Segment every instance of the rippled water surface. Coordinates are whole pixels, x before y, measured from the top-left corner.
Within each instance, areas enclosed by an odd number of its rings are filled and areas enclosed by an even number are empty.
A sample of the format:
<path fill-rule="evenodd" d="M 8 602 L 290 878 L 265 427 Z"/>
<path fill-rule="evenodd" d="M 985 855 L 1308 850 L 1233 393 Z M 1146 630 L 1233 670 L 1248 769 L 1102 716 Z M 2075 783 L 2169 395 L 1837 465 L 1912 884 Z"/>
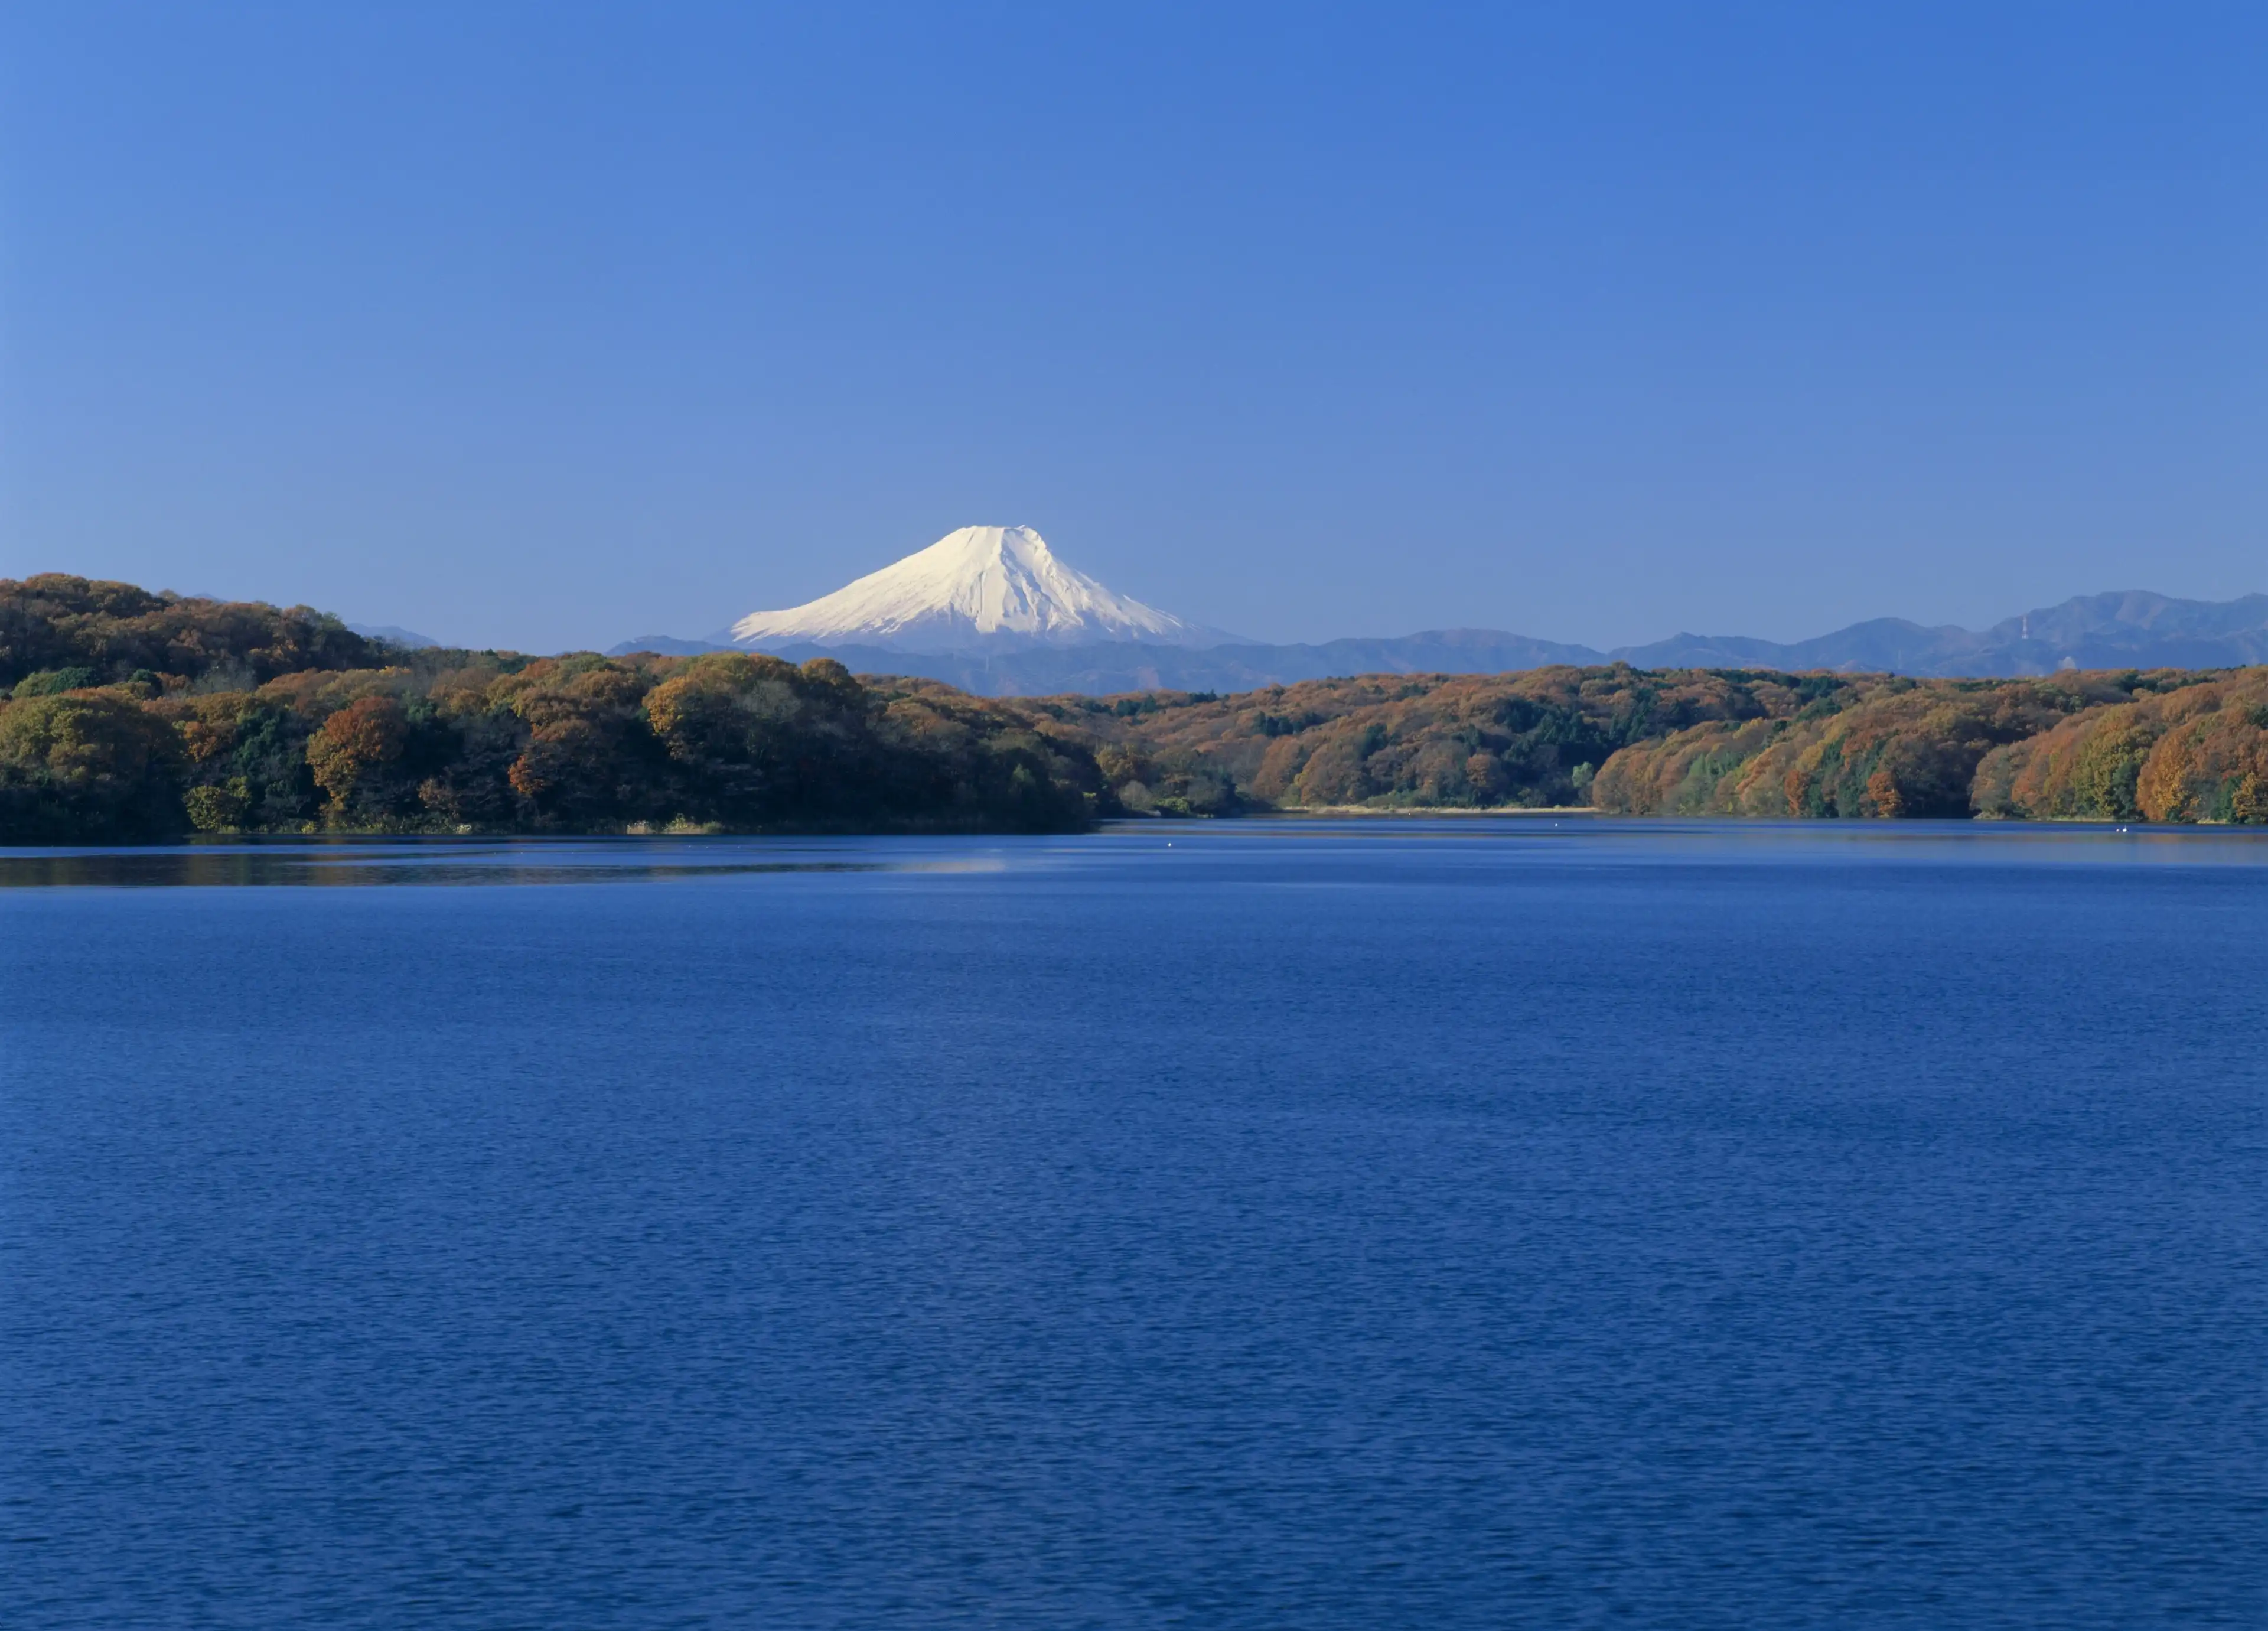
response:
<path fill-rule="evenodd" d="M 1628 825 L 1528 821 L 1139 826 L 1072 839 L 219 845 L 136 852 L 0 852 L 0 1613 L 7 1627 L 2122 1627 L 2261 1624 L 2267 1616 L 2268 838 L 2238 834 Z"/>

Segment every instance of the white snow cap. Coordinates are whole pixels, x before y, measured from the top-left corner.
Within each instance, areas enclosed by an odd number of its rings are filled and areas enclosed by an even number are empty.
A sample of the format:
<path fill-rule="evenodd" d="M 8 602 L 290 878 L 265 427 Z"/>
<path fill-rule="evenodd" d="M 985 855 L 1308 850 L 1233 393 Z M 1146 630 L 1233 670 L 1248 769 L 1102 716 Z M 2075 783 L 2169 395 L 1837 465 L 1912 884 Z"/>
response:
<path fill-rule="evenodd" d="M 1061 562 L 1037 532 L 1027 527 L 967 527 L 897 562 L 814 601 L 785 610 L 751 613 L 731 626 L 730 638 L 740 646 L 866 645 L 939 653 L 1023 646 L 1126 642 L 1201 646 L 1229 643 L 1233 638 L 1118 594 Z"/>

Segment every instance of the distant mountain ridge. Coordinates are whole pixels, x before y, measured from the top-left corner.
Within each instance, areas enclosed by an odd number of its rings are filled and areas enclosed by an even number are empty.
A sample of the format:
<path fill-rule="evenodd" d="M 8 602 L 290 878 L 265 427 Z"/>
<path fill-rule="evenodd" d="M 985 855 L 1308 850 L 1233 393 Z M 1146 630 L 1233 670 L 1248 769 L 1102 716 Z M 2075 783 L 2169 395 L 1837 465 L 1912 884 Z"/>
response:
<path fill-rule="evenodd" d="M 383 640 L 394 646 L 413 650 L 440 648 L 444 643 L 433 638 L 397 625 L 372 625 L 350 622 L 346 625 L 350 631 L 369 638 Z"/>
<path fill-rule="evenodd" d="M 757 639 L 746 644 L 798 661 L 824 653 L 860 672 L 892 672 L 939 679 L 981 695 L 1101 694 L 1152 689 L 1225 692 L 1369 673 L 1496 674 L 1560 663 L 1594 665 L 1619 661 L 1646 668 L 1728 668 L 1896 673 L 1920 677 L 2014 677 L 2072 668 L 2222 668 L 2268 663 L 2268 593 L 2220 602 L 2185 600 L 2136 590 L 2082 596 L 2014 616 L 1982 631 L 1886 618 L 1863 622 L 1813 639 L 1784 644 L 1747 637 L 1689 634 L 1609 652 L 1489 630 L 1443 630 L 1391 638 L 1354 638 L 1298 645 L 1226 644 L 1199 647 L 1099 643 L 1035 648 L 918 654 L 876 644 Z M 725 648 L 721 643 L 650 636 L 613 647 L 610 655 L 650 651 L 680 653 Z"/>
<path fill-rule="evenodd" d="M 1648 646 L 1618 648 L 1610 656 L 1639 667 L 1742 667 L 1886 672 L 1932 677 L 2019 676 L 2068 668 L 2228 667 L 2268 662 L 2268 594 L 2218 602 L 2182 600 L 2137 590 L 2081 596 L 2006 620 L 1980 633 L 1953 625 L 1929 627 L 1898 619 L 1872 619 L 1810 640 L 1786 644 L 1742 638 L 1682 634 Z"/>

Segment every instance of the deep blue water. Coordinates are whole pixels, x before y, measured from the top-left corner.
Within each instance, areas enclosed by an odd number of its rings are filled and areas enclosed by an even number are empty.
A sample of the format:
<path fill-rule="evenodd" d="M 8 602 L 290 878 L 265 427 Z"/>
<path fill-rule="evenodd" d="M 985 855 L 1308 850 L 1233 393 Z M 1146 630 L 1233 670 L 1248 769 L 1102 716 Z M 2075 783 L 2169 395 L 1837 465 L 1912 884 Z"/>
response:
<path fill-rule="evenodd" d="M 2268 1616 L 2268 840 L 2072 830 L 1705 828 L 1528 822 L 1142 826 L 1079 839 L 323 846 L 0 859 L 0 1614 L 7 1627 L 2122 1627 L 2261 1624 Z"/>

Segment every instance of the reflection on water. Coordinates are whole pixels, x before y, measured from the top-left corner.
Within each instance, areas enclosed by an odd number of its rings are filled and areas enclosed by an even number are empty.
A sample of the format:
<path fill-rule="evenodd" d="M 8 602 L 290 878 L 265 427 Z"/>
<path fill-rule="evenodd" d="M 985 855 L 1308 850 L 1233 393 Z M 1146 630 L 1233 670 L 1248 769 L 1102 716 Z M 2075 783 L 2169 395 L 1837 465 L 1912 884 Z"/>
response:
<path fill-rule="evenodd" d="M 777 873 L 968 873 L 1152 849 L 1194 862 L 1232 865 L 1258 857 L 1338 848 L 1384 865 L 1447 846 L 1506 864 L 1837 864 L 1853 861 L 1975 864 L 2256 865 L 2268 863 L 2268 830 L 1947 822 L 1830 823 L 1480 816 L 1251 818 L 1225 822 L 1117 821 L 1085 838 L 307 838 L 208 841 L 160 847 L 0 848 L 0 887 L 506 885 L 663 881 Z"/>
<path fill-rule="evenodd" d="M 972 863 L 909 853 L 901 859 L 755 840 L 707 845 L 612 839 L 567 843 L 430 841 L 202 845 L 163 848 L 0 850 L 0 889 L 48 886 L 105 887 L 219 886 L 511 885 L 636 882 L 769 873 L 964 870 Z"/>

